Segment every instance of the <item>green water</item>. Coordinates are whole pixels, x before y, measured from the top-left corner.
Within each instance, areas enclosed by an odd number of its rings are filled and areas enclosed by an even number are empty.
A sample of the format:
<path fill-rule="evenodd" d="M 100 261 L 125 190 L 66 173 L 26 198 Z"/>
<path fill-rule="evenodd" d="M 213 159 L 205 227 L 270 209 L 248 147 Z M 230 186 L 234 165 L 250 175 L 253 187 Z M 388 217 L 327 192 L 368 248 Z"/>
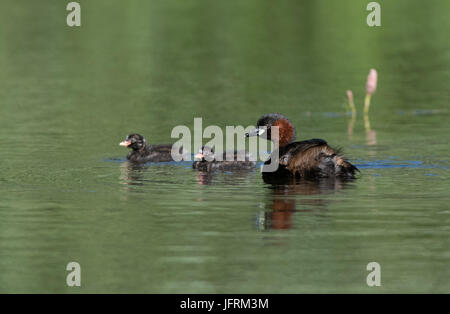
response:
<path fill-rule="evenodd" d="M 66 1 L 1 0 L 0 11 L 0 292 L 90 292 L 207 293 L 396 292 L 450 292 L 449 123 L 450 87 L 449 1 L 380 1 L 382 8 L 382 27 L 369 28 L 366 24 L 366 1 L 213 1 L 187 0 L 141 1 L 81 0 L 82 27 L 69 28 L 66 24 Z M 279 187 L 265 184 L 258 171 L 243 174 L 219 173 L 207 177 L 191 169 L 189 163 L 148 165 L 137 170 L 123 161 L 127 150 L 117 145 L 129 132 L 143 133 L 151 143 L 169 143 L 172 128 L 177 125 L 193 126 L 193 117 L 202 117 L 204 125 L 252 125 L 263 113 L 282 112 L 297 126 L 297 139 L 322 138 L 344 150 L 349 159 L 361 169 L 360 179 L 349 183 L 329 182 Z M 362 112 L 365 80 L 370 67 L 379 70 L 379 84 L 370 109 L 371 131 L 367 137 Z M 349 137 L 345 90 L 353 89 L 359 114 Z M 66 286 L 66 265 L 73 260 L 81 265 L 81 287 Z M 366 286 L 366 265 L 373 260 L 381 265 L 381 287 Z"/>

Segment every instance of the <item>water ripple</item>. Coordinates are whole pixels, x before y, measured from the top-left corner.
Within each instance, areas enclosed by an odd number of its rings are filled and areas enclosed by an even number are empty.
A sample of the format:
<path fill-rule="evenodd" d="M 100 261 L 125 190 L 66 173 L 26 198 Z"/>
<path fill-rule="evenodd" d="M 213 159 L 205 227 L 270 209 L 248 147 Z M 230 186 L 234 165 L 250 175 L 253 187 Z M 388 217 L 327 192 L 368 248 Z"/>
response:
<path fill-rule="evenodd" d="M 450 169 L 450 167 L 442 165 L 436 164 L 426 164 L 422 161 L 418 160 L 378 160 L 372 161 L 360 160 L 356 160 L 355 165 L 360 169 L 373 169 L 396 168 L 410 168 L 433 169 L 442 169 L 446 170 Z"/>

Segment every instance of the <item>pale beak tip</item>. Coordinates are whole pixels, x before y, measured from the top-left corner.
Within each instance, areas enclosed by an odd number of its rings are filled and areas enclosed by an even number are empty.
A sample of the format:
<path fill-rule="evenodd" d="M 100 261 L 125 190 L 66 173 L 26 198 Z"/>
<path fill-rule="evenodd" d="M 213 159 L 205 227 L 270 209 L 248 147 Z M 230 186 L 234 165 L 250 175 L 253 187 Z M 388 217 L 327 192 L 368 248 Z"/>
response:
<path fill-rule="evenodd" d="M 194 157 L 195 160 L 202 160 L 204 156 L 203 154 L 196 154 Z"/>

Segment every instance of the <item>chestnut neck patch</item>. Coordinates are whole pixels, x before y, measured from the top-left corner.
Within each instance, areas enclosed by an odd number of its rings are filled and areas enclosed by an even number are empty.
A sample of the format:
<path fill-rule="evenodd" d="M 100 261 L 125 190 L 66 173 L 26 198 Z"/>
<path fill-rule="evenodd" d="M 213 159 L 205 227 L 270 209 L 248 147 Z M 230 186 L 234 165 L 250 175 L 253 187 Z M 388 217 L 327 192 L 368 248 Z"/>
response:
<path fill-rule="evenodd" d="M 278 119 L 273 125 L 273 126 L 277 126 L 279 129 L 279 146 L 281 147 L 286 145 L 291 142 L 295 139 L 295 131 L 293 125 L 286 119 Z"/>

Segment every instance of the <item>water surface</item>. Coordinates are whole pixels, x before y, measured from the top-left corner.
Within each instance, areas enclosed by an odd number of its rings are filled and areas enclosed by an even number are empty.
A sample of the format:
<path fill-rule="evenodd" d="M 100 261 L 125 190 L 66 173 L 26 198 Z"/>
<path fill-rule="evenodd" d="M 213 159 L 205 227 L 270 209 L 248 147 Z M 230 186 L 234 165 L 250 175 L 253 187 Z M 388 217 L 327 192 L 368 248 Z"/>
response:
<path fill-rule="evenodd" d="M 382 1 L 382 28 L 369 28 L 365 23 L 365 4 L 352 1 L 173 1 L 79 1 L 82 8 L 82 27 L 77 29 L 65 26 L 65 2 L 47 0 L 38 2 L 3 0 L 0 4 L 0 163 L 0 292 L 65 292 L 230 293 L 373 292 L 450 292 L 449 117 L 450 48 L 448 39 L 450 2 L 446 1 Z M 192 170 L 189 163 L 164 163 L 134 167 L 123 160 L 127 152 L 117 144 L 130 132 L 143 133 L 151 143 L 173 142 L 169 135 L 175 125 L 193 126 L 193 117 L 202 117 L 205 125 L 252 125 L 263 113 L 282 112 L 297 126 L 297 139 L 324 138 L 332 145 L 342 147 L 347 157 L 362 170 L 358 179 L 347 183 L 331 180 L 276 186 L 264 183 L 258 170 L 245 173 L 215 173 L 209 176 Z M 379 71 L 379 87 L 373 98 L 370 115 L 371 131 L 366 131 L 361 113 L 365 80 L 370 67 Z M 82 267 L 82 287 L 67 288 L 65 267 L 71 261 L 77 261 Z M 366 286 L 367 263 L 377 261 L 382 267 L 382 287 Z M 359 113 L 349 135 L 350 118 L 345 105 L 345 90 L 353 89 Z"/>

